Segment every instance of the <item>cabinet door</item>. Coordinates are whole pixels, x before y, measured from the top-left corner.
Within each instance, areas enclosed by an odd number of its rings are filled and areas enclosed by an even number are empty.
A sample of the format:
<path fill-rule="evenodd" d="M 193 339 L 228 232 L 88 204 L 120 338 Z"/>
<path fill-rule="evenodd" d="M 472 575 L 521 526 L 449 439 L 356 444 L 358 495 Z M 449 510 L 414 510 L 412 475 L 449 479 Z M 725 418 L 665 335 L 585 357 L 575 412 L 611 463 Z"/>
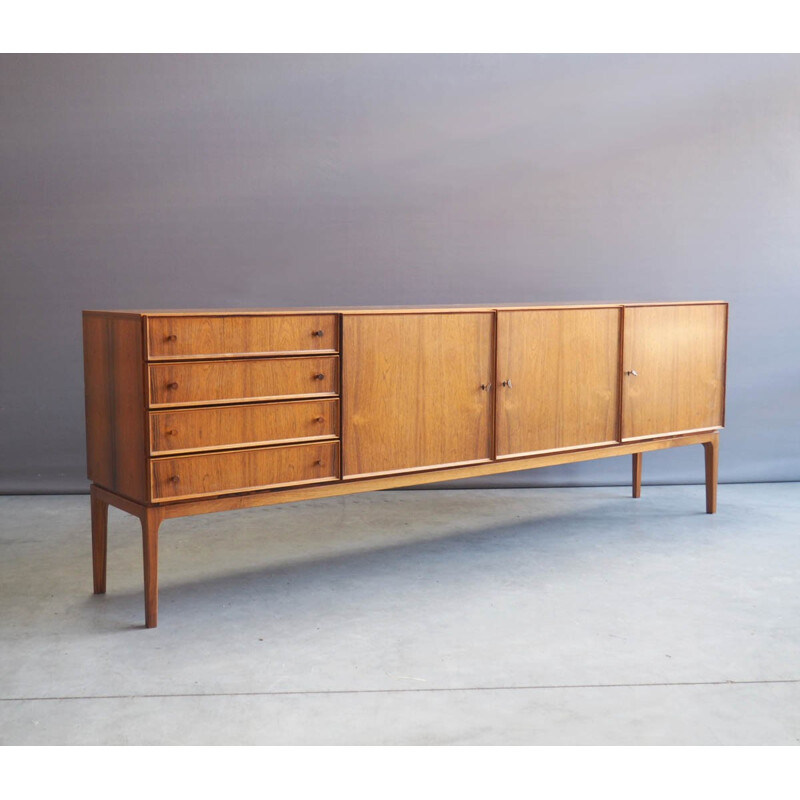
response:
<path fill-rule="evenodd" d="M 551 309 L 499 312 L 497 334 L 497 458 L 544 451 L 618 442 L 619 338 L 621 308 L 589 309 Z"/>
<path fill-rule="evenodd" d="M 493 313 L 412 313 L 344 315 L 342 332 L 342 443 L 343 477 L 405 471 L 491 459 Z"/>
<path fill-rule="evenodd" d="M 723 422 L 727 305 L 723 304 L 624 307 L 622 435 L 624 439 L 637 439 L 661 434 L 721 427 Z"/>

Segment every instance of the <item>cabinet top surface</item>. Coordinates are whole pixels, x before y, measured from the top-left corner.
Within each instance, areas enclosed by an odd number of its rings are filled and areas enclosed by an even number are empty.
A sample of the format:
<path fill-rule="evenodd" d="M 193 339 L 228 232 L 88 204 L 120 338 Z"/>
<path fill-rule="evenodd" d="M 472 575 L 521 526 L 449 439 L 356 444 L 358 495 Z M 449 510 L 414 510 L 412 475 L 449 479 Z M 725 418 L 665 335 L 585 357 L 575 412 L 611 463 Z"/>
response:
<path fill-rule="evenodd" d="M 618 308 L 623 307 L 727 304 L 724 300 L 702 300 L 700 301 L 677 301 L 617 303 L 516 304 L 441 305 L 375 306 L 290 307 L 264 308 L 232 308 L 129 310 L 83 310 L 84 315 L 107 315 L 137 317 L 177 316 L 181 315 L 190 316 L 200 315 L 209 316 L 304 314 L 364 314 L 486 312 L 498 310 L 522 310 L 596 308 Z"/>

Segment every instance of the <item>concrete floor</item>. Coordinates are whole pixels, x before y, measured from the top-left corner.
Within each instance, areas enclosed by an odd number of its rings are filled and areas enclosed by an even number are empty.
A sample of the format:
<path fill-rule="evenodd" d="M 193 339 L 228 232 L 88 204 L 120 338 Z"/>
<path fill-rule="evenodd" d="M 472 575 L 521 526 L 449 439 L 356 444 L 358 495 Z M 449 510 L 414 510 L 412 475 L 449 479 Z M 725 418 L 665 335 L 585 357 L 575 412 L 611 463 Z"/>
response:
<path fill-rule="evenodd" d="M 139 522 L 113 508 L 110 513 L 109 594 L 91 596 L 88 496 L 0 497 L 0 744 L 798 744 L 800 735 L 800 484 L 721 485 L 718 516 L 704 515 L 703 487 L 645 487 L 642 500 L 631 500 L 625 488 L 386 492 L 168 521 L 161 528 L 160 628 L 144 630 Z"/>

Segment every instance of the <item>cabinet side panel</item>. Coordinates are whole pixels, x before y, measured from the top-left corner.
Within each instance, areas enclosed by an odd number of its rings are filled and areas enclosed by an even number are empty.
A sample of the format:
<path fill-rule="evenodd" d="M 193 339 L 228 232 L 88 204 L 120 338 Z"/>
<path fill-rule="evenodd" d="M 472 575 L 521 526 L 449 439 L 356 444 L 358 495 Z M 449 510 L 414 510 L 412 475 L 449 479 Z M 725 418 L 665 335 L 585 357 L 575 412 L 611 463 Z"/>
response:
<path fill-rule="evenodd" d="M 142 324 L 140 319 L 84 314 L 84 362 L 86 405 L 87 466 L 88 478 L 99 485 L 136 500 L 145 501 L 147 497 Z"/>
<path fill-rule="evenodd" d="M 109 319 L 104 316 L 83 314 L 83 343 L 84 365 L 86 443 L 87 453 L 87 476 L 91 482 L 104 486 L 112 487 L 112 422 L 111 395 L 108 389 L 108 376 L 110 371 L 109 356 Z"/>

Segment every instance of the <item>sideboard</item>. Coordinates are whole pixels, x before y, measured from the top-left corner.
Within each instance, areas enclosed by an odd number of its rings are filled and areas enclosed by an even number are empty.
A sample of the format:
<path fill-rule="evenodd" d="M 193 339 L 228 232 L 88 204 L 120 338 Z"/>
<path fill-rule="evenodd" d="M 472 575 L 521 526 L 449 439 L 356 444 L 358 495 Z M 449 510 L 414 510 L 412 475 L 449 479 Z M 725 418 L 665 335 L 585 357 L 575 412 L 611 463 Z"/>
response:
<path fill-rule="evenodd" d="M 159 525 L 169 518 L 435 482 L 631 454 L 633 497 L 640 497 L 643 452 L 702 443 L 705 454 L 706 512 L 715 513 L 719 430 L 724 424 L 728 305 L 714 302 L 542 306 L 128 311 L 83 311 L 88 478 L 90 487 L 94 592 L 105 593 L 108 504 L 138 516 L 142 524 L 146 628 L 157 626 Z"/>

